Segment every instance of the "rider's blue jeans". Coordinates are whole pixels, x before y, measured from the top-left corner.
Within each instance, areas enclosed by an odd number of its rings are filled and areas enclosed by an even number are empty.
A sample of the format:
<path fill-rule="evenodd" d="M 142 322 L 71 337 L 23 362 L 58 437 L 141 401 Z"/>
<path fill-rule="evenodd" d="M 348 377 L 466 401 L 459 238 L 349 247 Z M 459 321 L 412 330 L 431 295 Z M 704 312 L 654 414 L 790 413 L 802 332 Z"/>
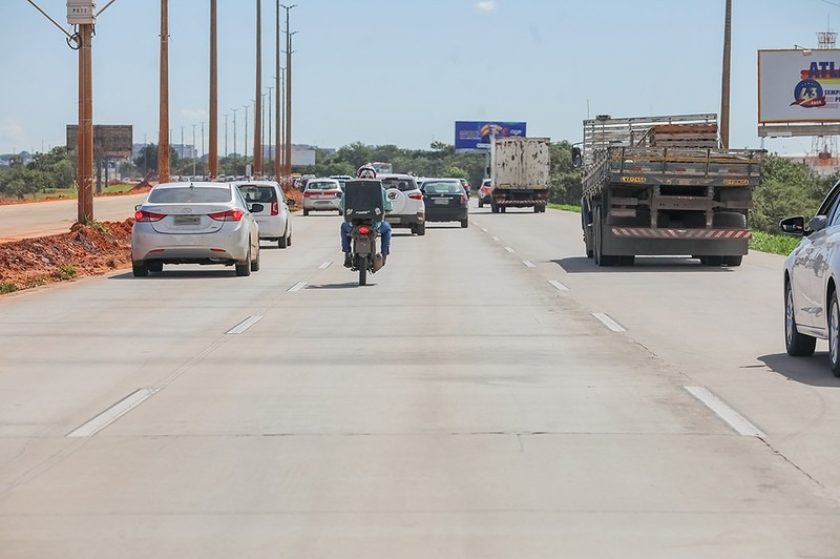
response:
<path fill-rule="evenodd" d="M 379 226 L 379 231 L 381 238 L 381 253 L 389 256 L 392 230 L 391 225 L 386 222 L 381 222 Z M 352 230 L 352 225 L 348 222 L 343 222 L 341 225 L 341 244 L 343 252 L 348 253 L 351 251 L 351 239 L 350 235 Z"/>

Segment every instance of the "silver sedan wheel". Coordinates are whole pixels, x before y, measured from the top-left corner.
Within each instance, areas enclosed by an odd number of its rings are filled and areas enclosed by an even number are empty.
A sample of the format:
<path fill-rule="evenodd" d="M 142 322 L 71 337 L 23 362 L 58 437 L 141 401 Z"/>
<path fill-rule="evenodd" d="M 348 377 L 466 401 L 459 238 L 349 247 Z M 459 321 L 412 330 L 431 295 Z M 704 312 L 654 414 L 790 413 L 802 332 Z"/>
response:
<path fill-rule="evenodd" d="M 839 307 L 836 294 L 834 294 L 831 301 L 829 321 L 829 344 L 830 358 L 832 365 L 836 365 L 838 362 L 838 352 L 840 348 L 838 348 L 838 334 L 840 334 L 840 305 Z"/>
<path fill-rule="evenodd" d="M 794 325 L 794 311 L 792 293 L 792 289 L 788 287 L 785 305 L 785 335 L 788 346 L 793 345 Z"/>

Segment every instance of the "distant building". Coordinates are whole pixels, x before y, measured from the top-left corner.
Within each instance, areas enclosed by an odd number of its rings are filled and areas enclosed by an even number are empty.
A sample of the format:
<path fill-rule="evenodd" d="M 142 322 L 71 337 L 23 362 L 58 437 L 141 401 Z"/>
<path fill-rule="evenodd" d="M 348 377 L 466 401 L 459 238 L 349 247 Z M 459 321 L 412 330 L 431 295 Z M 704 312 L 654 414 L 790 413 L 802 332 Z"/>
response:
<path fill-rule="evenodd" d="M 826 177 L 834 174 L 840 170 L 840 160 L 836 157 L 830 157 L 808 154 L 779 154 L 780 158 L 793 162 L 805 165 L 816 175 L 822 177 Z"/>
<path fill-rule="evenodd" d="M 302 144 L 292 144 L 292 167 L 303 167 L 315 165 L 315 159 L 318 148 L 314 146 Z M 275 146 L 271 146 L 263 145 L 263 156 L 265 160 L 273 160 L 274 156 Z"/>
<path fill-rule="evenodd" d="M 194 157 L 198 157 L 197 151 L 194 145 L 182 144 L 170 144 L 171 149 L 174 150 L 180 159 L 191 159 Z M 132 159 L 136 159 L 140 156 L 145 144 L 135 144 L 132 145 Z"/>

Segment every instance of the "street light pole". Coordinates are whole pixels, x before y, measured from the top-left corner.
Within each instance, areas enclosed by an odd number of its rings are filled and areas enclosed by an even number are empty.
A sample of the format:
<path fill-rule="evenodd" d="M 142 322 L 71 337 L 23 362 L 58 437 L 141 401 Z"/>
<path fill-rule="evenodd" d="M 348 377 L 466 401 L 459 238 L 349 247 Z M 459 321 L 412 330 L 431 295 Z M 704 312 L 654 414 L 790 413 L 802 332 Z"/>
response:
<path fill-rule="evenodd" d="M 289 6 L 282 5 L 286 12 L 286 39 L 287 37 L 286 61 L 285 106 L 285 170 L 287 174 L 291 174 L 292 166 L 292 139 L 291 134 L 292 112 L 291 96 L 292 78 L 292 33 L 290 29 L 290 11 L 297 6 L 293 4 Z"/>
<path fill-rule="evenodd" d="M 159 182 L 164 183 L 170 181 L 169 125 L 168 56 L 168 0 L 161 0 L 160 45 L 160 91 L 159 124 L 158 165 Z"/>
<path fill-rule="evenodd" d="M 199 155 L 199 159 L 203 161 L 204 158 L 206 154 L 205 147 L 205 122 L 202 122 L 200 126 L 201 126 L 201 151 Z"/>
<path fill-rule="evenodd" d="M 193 166 L 191 181 L 194 180 L 196 173 L 196 128 L 196 124 L 192 124 L 193 138 L 193 147 L 192 151 L 193 157 L 192 156 L 193 163 L 192 168 Z"/>
<path fill-rule="evenodd" d="M 261 0 L 256 0 L 256 73 L 255 96 L 254 133 L 254 166 L 253 171 L 255 176 L 262 176 L 262 139 L 261 132 L 262 118 L 261 95 L 262 91 L 261 80 L 262 67 L 261 48 Z"/>
<path fill-rule="evenodd" d="M 244 141 L 245 145 L 244 151 L 245 157 L 245 164 L 247 167 L 248 163 L 248 113 L 249 105 L 243 105 L 245 112 L 245 137 Z"/>
<path fill-rule="evenodd" d="M 231 110 L 233 114 L 233 158 L 235 163 L 237 156 L 237 144 L 236 133 L 237 129 L 236 122 L 236 114 L 239 108 L 232 108 Z"/>
<path fill-rule="evenodd" d="M 276 158 L 276 154 L 272 148 L 273 144 L 272 143 L 272 90 L 275 88 L 272 86 L 268 86 L 268 105 L 267 103 L 268 110 L 268 149 L 269 159 Z"/>
<path fill-rule="evenodd" d="M 209 132 L 210 136 L 209 141 L 209 152 L 208 161 L 209 169 L 208 173 L 211 180 L 218 176 L 218 115 L 217 92 L 217 0 L 210 0 L 210 71 Z"/>
<path fill-rule="evenodd" d="M 225 123 L 224 124 L 225 137 L 224 146 L 224 157 L 227 158 L 228 156 L 228 116 L 227 112 L 224 116 Z"/>
<path fill-rule="evenodd" d="M 722 76 L 720 127 L 720 134 L 721 144 L 723 148 L 729 148 L 730 142 L 730 97 L 731 63 L 731 30 L 732 8 L 732 0 L 726 0 L 725 15 L 724 44 Z"/>
<path fill-rule="evenodd" d="M 281 52 L 280 45 L 280 0 L 276 0 L 275 35 L 275 86 L 276 90 L 275 103 L 275 127 L 277 136 L 274 163 L 276 180 L 280 181 L 282 174 L 282 165 L 283 157 L 279 149 L 282 143 L 281 138 L 282 133 L 281 126 L 281 87 L 280 83 L 281 75 L 280 56 Z"/>
<path fill-rule="evenodd" d="M 266 92 L 260 96 L 259 102 L 262 113 L 261 128 L 261 157 L 264 158 L 265 156 L 265 129 L 266 131 L 265 122 L 265 106 L 266 102 L 265 99 L 267 95 Z"/>

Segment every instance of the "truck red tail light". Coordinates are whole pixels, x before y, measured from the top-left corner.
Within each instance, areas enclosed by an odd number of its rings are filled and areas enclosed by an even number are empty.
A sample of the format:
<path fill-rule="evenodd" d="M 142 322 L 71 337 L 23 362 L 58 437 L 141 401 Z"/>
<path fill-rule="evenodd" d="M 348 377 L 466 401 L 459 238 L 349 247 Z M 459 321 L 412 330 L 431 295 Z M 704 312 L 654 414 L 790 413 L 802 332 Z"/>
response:
<path fill-rule="evenodd" d="M 423 194 L 420 192 L 413 192 L 408 195 L 409 199 L 416 200 L 423 200 Z"/>
<path fill-rule="evenodd" d="M 135 222 L 156 222 L 161 220 L 166 217 L 166 214 L 162 214 L 143 210 L 138 210 L 135 214 Z"/>
<path fill-rule="evenodd" d="M 279 215 L 279 203 L 278 201 L 274 201 L 271 205 L 271 215 L 274 216 Z"/>
<path fill-rule="evenodd" d="M 245 213 L 238 209 L 236 209 L 208 214 L 207 216 L 216 221 L 229 222 L 236 222 L 240 221 Z"/>

